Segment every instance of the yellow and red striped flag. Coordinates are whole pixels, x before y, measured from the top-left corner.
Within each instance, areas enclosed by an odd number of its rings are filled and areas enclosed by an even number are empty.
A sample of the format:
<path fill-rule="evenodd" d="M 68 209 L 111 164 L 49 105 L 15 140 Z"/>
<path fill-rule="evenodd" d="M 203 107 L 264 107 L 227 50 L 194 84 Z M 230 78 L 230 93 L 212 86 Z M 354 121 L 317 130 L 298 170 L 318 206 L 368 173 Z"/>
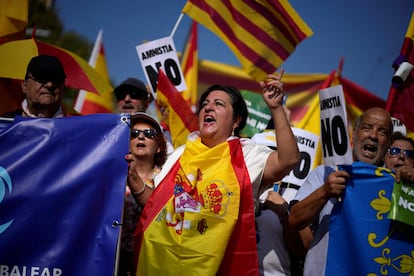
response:
<path fill-rule="evenodd" d="M 113 94 L 113 88 L 114 87 L 110 86 L 111 89 L 106 91 L 99 91 L 102 93 L 99 94 L 82 90 L 79 91 L 74 107 L 74 109 L 81 113 L 83 115 L 99 113 L 115 113 L 115 104 Z M 103 41 L 103 32 L 104 31 L 100 30 L 96 39 L 93 50 L 91 56 L 89 60 L 89 64 L 110 84 L 109 76 L 106 62 Z"/>
<path fill-rule="evenodd" d="M 313 34 L 312 30 L 309 27 L 286 0 L 225 0 L 221 1 L 213 0 L 188 0 L 182 11 L 220 37 L 236 55 L 245 71 L 254 79 L 258 81 L 264 79 L 267 74 L 272 73 L 286 60 L 300 42 Z"/>
<path fill-rule="evenodd" d="M 197 85 L 198 81 L 198 31 L 197 22 L 193 20 L 191 27 L 189 35 L 183 54 L 181 62 L 181 67 L 186 82 L 187 88 L 183 93 L 184 99 L 188 101 L 191 107 L 195 107 L 198 99 L 197 94 L 198 89 Z"/>
<path fill-rule="evenodd" d="M 198 129 L 198 118 L 191 109 L 190 105 L 188 103 L 183 97 L 182 93 L 178 92 L 174 86 L 162 70 L 160 70 L 158 75 L 157 94 L 156 104 L 158 109 L 160 121 L 168 127 L 171 134 L 173 147 L 175 148 L 186 143 L 188 134 Z"/>
<path fill-rule="evenodd" d="M 0 0 L 0 43 L 16 39 L 22 39 L 24 36 L 24 32 L 27 25 L 28 20 L 29 6 L 28 0 L 22 0 L 17 2 L 8 0 Z"/>

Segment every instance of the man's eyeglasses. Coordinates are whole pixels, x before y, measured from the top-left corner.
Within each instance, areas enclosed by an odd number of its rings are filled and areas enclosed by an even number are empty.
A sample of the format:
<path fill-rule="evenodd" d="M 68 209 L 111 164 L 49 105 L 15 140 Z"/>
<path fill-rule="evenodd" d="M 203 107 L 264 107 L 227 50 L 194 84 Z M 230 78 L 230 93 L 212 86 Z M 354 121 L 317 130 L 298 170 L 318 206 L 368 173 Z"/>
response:
<path fill-rule="evenodd" d="M 146 138 L 152 138 L 157 134 L 157 130 L 152 128 L 148 128 L 143 130 L 137 129 L 132 129 L 131 132 L 131 138 L 136 138 L 141 134 L 139 133 L 143 133 Z"/>
<path fill-rule="evenodd" d="M 125 99 L 126 95 L 131 95 L 129 96 L 133 99 L 147 99 L 147 94 L 144 93 L 147 93 L 143 91 L 131 90 L 119 90 L 115 92 L 115 94 L 117 101 L 120 101 Z"/>
<path fill-rule="evenodd" d="M 414 159 L 414 151 L 412 150 L 403 150 L 400 148 L 395 147 L 391 147 L 388 149 L 388 153 L 393 157 L 395 157 L 399 156 L 403 151 L 404 156 L 409 158 Z"/>
<path fill-rule="evenodd" d="M 40 79 L 36 78 L 35 77 L 31 75 L 27 75 L 26 79 L 30 79 L 42 85 L 44 85 L 50 82 L 56 87 L 60 87 L 64 86 L 64 81 L 56 81 L 44 79 Z"/>

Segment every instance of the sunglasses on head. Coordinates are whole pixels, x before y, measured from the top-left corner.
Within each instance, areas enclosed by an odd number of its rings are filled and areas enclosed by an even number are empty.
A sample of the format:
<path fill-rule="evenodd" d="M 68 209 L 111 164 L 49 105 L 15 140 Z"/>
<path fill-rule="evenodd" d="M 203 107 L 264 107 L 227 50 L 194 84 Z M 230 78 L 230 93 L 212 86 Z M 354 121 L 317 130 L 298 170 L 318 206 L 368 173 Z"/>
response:
<path fill-rule="evenodd" d="M 145 99 L 147 98 L 145 94 L 146 93 L 142 91 L 132 90 L 119 90 L 115 92 L 115 95 L 118 101 L 124 100 L 126 96 L 127 95 L 131 95 L 129 96 L 133 99 Z"/>
<path fill-rule="evenodd" d="M 132 129 L 131 132 L 131 138 L 136 138 L 141 134 L 139 133 L 143 133 L 146 138 L 152 138 L 157 134 L 157 130 L 152 128 L 148 128 L 143 130 L 137 129 Z"/>
<path fill-rule="evenodd" d="M 394 147 L 390 147 L 388 150 L 389 154 L 394 157 L 395 157 L 399 156 L 402 151 L 404 155 L 404 156 L 409 158 L 414 159 L 414 151 L 412 150 L 403 150 L 400 148 Z"/>

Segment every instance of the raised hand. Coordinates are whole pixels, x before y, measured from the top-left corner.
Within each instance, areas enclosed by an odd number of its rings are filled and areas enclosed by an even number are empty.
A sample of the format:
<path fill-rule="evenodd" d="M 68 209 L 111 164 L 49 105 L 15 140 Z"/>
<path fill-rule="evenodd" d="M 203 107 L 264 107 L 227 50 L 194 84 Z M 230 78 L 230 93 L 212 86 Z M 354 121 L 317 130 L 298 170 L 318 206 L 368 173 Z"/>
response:
<path fill-rule="evenodd" d="M 273 109 L 281 107 L 283 103 L 284 91 L 284 89 L 283 84 L 281 80 L 283 76 L 284 72 L 284 71 L 283 67 L 278 74 L 268 74 L 265 81 L 260 81 L 259 83 L 262 89 L 263 95 L 263 97 L 269 108 L 269 109 Z"/>

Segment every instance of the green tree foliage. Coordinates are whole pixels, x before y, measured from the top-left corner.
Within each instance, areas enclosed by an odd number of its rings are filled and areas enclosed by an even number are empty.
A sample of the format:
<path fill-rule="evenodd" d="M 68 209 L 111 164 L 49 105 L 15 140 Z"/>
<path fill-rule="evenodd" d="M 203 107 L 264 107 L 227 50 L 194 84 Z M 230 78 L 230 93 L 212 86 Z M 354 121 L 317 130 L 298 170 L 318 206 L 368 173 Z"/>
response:
<path fill-rule="evenodd" d="M 85 38 L 75 32 L 65 32 L 64 27 L 56 11 L 53 7 L 49 8 L 46 6 L 45 1 L 37 0 L 29 0 L 29 12 L 28 27 L 50 31 L 50 35 L 46 37 L 36 36 L 36 39 L 55 45 L 75 53 L 86 60 L 88 60 L 93 44 Z"/>

